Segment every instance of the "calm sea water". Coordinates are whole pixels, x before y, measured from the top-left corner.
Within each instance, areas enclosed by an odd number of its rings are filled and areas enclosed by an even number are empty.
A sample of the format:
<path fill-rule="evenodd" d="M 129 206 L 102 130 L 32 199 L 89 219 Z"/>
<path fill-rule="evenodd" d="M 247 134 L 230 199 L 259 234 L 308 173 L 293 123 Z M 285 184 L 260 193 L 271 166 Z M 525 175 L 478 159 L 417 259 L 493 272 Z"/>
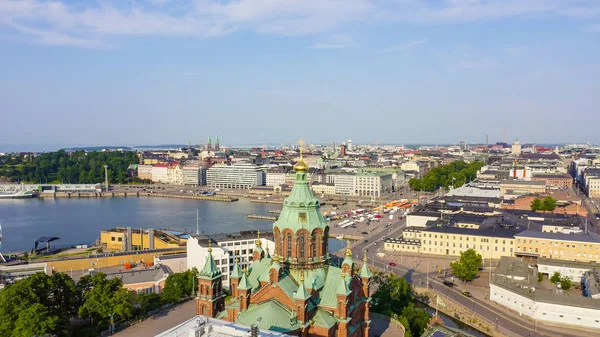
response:
<path fill-rule="evenodd" d="M 3 231 L 2 252 L 30 250 L 36 239 L 42 236 L 57 236 L 61 238 L 56 245 L 88 244 L 94 242 L 99 236 L 101 230 L 113 228 L 118 226 L 140 228 L 167 228 L 196 232 L 196 210 L 199 210 L 200 230 L 207 233 L 232 232 L 248 229 L 270 230 L 273 222 L 247 219 L 247 213 L 268 214 L 268 209 L 280 209 L 279 205 L 252 203 L 245 199 L 232 203 L 179 199 L 151 198 L 93 198 L 10 200 L 0 200 L 0 219 Z"/>
<path fill-rule="evenodd" d="M 117 227 L 152 228 L 171 229 L 192 232 L 196 231 L 196 209 L 198 209 L 200 220 L 200 230 L 208 233 L 231 232 L 250 229 L 272 230 L 272 221 L 246 219 L 248 213 L 268 215 L 268 210 L 279 210 L 282 206 L 250 202 L 246 199 L 231 203 L 181 199 L 147 198 L 92 198 L 9 200 L 0 200 L 0 220 L 3 232 L 2 252 L 26 251 L 33 248 L 35 240 L 42 236 L 56 236 L 61 238 L 54 246 L 63 246 L 81 244 L 89 244 L 99 238 L 101 230 Z M 330 242 L 330 252 L 342 249 L 343 243 L 333 238 Z"/>

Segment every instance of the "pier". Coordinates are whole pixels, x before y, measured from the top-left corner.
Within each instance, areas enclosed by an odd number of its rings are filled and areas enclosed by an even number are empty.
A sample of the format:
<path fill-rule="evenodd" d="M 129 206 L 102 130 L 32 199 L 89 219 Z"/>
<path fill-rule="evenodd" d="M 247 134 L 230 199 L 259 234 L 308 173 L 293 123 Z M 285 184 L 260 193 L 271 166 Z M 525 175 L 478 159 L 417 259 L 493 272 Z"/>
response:
<path fill-rule="evenodd" d="M 267 220 L 275 221 L 279 218 L 275 216 L 266 215 L 248 214 L 247 217 L 248 219 L 252 219 Z"/>
<path fill-rule="evenodd" d="M 88 198 L 117 197 L 154 197 L 171 198 L 214 201 L 225 202 L 232 202 L 240 200 L 234 197 L 224 196 L 186 195 L 158 193 L 136 192 L 111 192 L 89 193 L 66 193 L 57 192 L 55 193 L 41 193 L 37 196 L 40 198 Z"/>

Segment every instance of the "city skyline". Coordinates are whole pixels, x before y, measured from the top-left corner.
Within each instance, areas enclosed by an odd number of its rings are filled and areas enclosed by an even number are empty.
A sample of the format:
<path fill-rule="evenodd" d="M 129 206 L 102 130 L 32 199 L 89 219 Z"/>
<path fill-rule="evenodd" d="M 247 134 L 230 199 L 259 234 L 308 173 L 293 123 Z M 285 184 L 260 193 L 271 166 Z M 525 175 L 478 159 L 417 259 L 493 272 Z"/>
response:
<path fill-rule="evenodd" d="M 236 145 L 258 141 L 270 144 L 293 143 L 300 137 L 323 144 L 352 139 L 356 144 L 373 142 L 403 144 L 426 143 L 484 143 L 487 134 L 491 142 L 522 140 L 527 143 L 598 143 L 598 92 L 600 21 L 600 4 L 594 1 L 470 1 L 406 1 L 395 3 L 380 1 L 178 1 L 158 0 L 122 3 L 114 1 L 87 2 L 27 0 L 0 3 L 0 62 L 6 65 L 0 87 L 5 128 L 0 146 L 68 146 L 164 144 L 206 141 L 207 132 L 218 132 L 223 144 Z"/>

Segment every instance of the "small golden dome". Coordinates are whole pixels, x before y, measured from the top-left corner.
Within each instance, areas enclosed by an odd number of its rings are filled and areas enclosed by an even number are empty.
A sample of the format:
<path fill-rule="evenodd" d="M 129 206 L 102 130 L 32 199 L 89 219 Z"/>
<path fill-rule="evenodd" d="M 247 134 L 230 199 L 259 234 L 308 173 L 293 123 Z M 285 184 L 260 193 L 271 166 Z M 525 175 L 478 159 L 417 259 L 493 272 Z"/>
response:
<path fill-rule="evenodd" d="M 309 168 L 309 167 L 306 163 L 302 157 L 301 156 L 299 160 L 293 167 L 294 171 L 297 172 L 308 172 Z"/>

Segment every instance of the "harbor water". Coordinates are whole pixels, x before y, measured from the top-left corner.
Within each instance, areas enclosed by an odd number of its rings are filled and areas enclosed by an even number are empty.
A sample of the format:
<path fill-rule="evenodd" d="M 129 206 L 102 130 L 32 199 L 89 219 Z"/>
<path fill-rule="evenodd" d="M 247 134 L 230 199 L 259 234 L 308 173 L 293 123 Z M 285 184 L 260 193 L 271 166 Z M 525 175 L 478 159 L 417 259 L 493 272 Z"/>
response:
<path fill-rule="evenodd" d="M 0 220 L 3 231 L 2 253 L 32 250 L 36 239 L 42 236 L 56 236 L 62 238 L 54 244 L 58 247 L 93 243 L 100 237 L 100 231 L 118 227 L 169 229 L 191 232 L 196 232 L 196 212 L 198 208 L 200 231 L 207 233 L 233 232 L 252 229 L 271 230 L 273 221 L 247 219 L 248 213 L 264 215 L 269 215 L 269 210 L 280 209 L 280 205 L 253 203 L 243 198 L 236 202 L 229 203 L 182 199 L 139 197 L 107 198 L 16 199 L 0 200 Z M 343 243 L 335 239 L 330 239 L 330 249 L 332 253 L 342 248 Z"/>

